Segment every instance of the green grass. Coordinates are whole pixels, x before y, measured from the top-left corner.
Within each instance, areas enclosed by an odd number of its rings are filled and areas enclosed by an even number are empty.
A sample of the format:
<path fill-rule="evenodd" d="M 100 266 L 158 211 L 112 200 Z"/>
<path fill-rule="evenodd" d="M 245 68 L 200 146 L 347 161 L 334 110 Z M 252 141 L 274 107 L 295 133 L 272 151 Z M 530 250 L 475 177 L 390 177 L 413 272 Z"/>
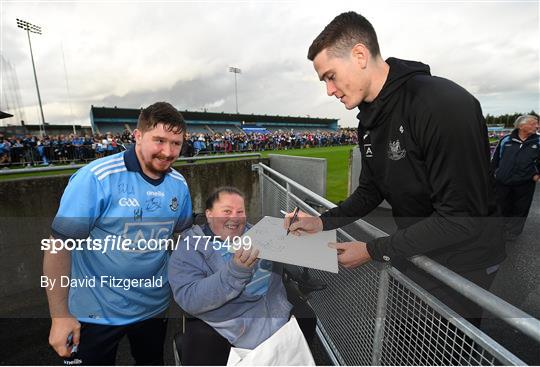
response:
<path fill-rule="evenodd" d="M 28 168 L 29 173 L 24 173 L 4 174 L 0 175 L 0 181 L 5 180 L 9 180 L 21 178 L 40 177 L 48 176 L 52 176 L 64 174 L 72 174 L 77 171 L 77 169 L 63 170 L 56 171 L 34 172 L 30 172 L 33 170 L 30 168 Z"/>
<path fill-rule="evenodd" d="M 348 174 L 349 156 L 353 146 L 340 146 L 338 147 L 314 148 L 262 152 L 263 157 L 267 157 L 270 154 L 278 154 L 319 158 L 323 158 L 327 160 L 327 183 L 326 198 L 336 204 L 340 201 L 345 199 L 348 195 Z"/>
<path fill-rule="evenodd" d="M 318 158 L 323 158 L 327 160 L 327 185 L 326 198 L 332 202 L 337 203 L 347 197 L 348 175 L 348 165 L 350 152 L 353 146 L 340 146 L 338 147 L 314 148 L 283 150 L 277 150 L 261 152 L 262 157 L 267 158 L 269 154 L 277 154 Z M 28 173 L 6 174 L 0 175 L 0 180 L 8 180 L 19 178 L 39 177 L 50 176 L 61 174 L 71 174 L 75 172 L 75 169 L 71 170 L 43 172 L 31 172 L 30 168 Z M 197 164 L 212 162 L 204 160 L 202 161 L 197 161 Z"/>

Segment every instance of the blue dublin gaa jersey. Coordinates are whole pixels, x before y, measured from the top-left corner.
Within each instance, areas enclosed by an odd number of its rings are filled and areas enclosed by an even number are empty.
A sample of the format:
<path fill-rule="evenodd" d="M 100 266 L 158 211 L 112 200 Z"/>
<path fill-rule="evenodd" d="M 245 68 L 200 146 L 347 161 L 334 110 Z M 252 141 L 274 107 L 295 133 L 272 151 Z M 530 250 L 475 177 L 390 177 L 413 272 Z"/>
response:
<path fill-rule="evenodd" d="M 172 236 L 173 232 L 179 232 L 191 225 L 192 209 L 190 196 L 186 181 L 180 173 L 171 169 L 159 179 L 152 179 L 142 172 L 135 150 L 131 148 L 127 151 L 96 160 L 79 170 L 71 177 L 62 197 L 59 209 L 52 225 L 52 234 L 54 238 L 60 239 L 71 253 L 71 273 L 69 277 L 62 277 L 62 284 L 55 286 L 69 286 L 69 310 L 79 321 L 110 325 L 125 325 L 155 316 L 166 310 L 169 304 L 169 286 L 167 278 L 167 264 L 170 250 L 177 242 Z"/>

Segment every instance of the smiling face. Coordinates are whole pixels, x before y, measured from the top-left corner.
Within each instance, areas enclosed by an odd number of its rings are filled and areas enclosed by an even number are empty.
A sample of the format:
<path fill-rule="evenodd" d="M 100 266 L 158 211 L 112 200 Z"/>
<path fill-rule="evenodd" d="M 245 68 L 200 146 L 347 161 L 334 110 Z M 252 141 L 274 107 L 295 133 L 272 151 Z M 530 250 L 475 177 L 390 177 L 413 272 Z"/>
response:
<path fill-rule="evenodd" d="M 371 96 L 371 82 L 367 68 L 367 51 L 363 45 L 357 45 L 351 49 L 351 52 L 341 56 L 337 56 L 329 53 L 327 49 L 322 50 L 313 60 L 314 67 L 321 81 L 325 82 L 328 95 L 337 97 L 345 106 L 349 110 L 354 108 L 364 101 L 371 102 L 375 96 Z"/>
<path fill-rule="evenodd" d="M 155 128 L 144 131 L 137 129 L 134 132 L 136 143 L 136 153 L 143 172 L 148 176 L 155 179 L 159 178 L 168 171 L 172 164 L 179 156 L 183 140 L 183 132 L 178 132 L 177 130 L 169 131 L 163 123 L 158 123 Z"/>
<path fill-rule="evenodd" d="M 226 239 L 228 237 L 240 236 L 243 234 L 246 223 L 245 205 L 244 200 L 239 194 L 223 192 L 219 194 L 218 200 L 213 203 L 212 208 L 206 210 L 206 215 L 210 228 L 214 234 L 222 239 Z"/>

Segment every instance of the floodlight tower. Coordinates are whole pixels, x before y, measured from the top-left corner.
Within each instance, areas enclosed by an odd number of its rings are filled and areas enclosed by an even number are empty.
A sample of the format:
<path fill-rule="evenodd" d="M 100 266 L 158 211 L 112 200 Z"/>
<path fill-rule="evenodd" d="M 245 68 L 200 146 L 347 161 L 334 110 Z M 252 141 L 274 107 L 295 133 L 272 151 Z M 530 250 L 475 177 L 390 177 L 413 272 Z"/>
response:
<path fill-rule="evenodd" d="M 230 72 L 234 73 L 235 81 L 235 91 L 236 109 L 236 113 L 238 114 L 238 107 L 237 88 L 237 74 L 241 73 L 241 69 L 234 67 L 229 67 L 229 72 Z"/>
<path fill-rule="evenodd" d="M 22 29 L 27 31 L 27 33 L 30 50 L 32 64 L 37 93 L 40 110 L 41 116 L 41 120 L 42 124 L 40 127 L 40 134 L 45 135 L 45 121 L 44 116 L 40 94 L 37 77 L 35 65 L 33 55 L 31 43 L 30 33 L 42 34 L 41 27 L 30 23 L 21 19 L 17 18 L 17 26 Z"/>

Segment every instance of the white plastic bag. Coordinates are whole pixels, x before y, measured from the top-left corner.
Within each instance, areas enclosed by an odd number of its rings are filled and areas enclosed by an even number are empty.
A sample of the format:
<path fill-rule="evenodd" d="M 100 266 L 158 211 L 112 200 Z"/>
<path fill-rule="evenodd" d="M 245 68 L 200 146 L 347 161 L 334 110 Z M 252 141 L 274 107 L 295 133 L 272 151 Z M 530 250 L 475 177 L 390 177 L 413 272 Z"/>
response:
<path fill-rule="evenodd" d="M 314 366 L 315 364 L 308 345 L 295 317 L 293 315 L 289 321 L 269 338 L 252 350 L 232 347 L 228 359 L 227 366 L 306 366 Z"/>

